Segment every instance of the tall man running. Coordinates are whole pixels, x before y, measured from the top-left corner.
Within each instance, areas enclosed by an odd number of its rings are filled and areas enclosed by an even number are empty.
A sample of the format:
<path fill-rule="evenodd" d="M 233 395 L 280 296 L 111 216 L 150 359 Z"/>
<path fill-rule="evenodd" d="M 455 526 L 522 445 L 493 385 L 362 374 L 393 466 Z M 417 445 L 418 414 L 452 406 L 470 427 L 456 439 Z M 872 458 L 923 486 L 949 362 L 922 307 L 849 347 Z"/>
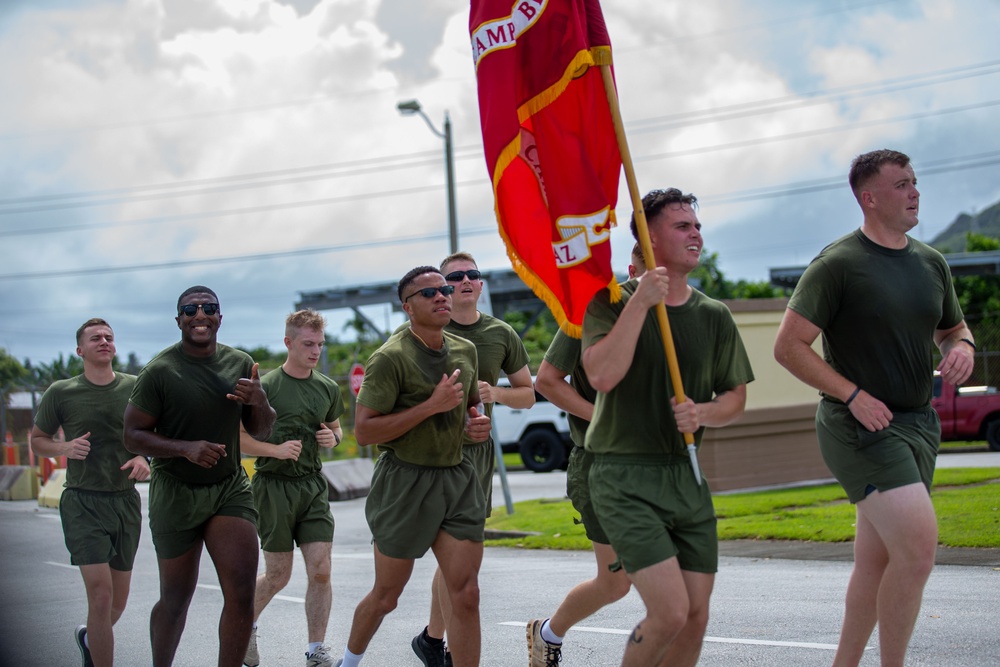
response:
<path fill-rule="evenodd" d="M 414 560 L 431 548 L 438 562 L 454 613 L 452 619 L 454 664 L 463 667 L 479 665 L 481 643 L 478 576 L 483 550 L 485 499 L 475 470 L 462 451 L 463 433 L 478 442 L 487 439 L 491 423 L 481 406 L 477 382 L 478 365 L 475 345 L 444 330 L 451 319 L 453 288 L 435 267 L 423 266 L 410 270 L 399 282 L 398 295 L 411 324 L 393 335 L 369 358 L 356 409 L 355 435 L 360 445 L 378 444 L 379 453 L 366 506 L 366 516 L 374 538 L 375 586 L 356 608 L 344 657 L 337 665 L 356 667 L 383 619 L 394 608 L 412 572 Z"/>
<path fill-rule="evenodd" d="M 559 330 L 556 334 L 538 370 L 535 385 L 537 390 L 555 405 L 567 412 L 574 447 L 570 454 L 567 470 L 567 495 L 581 518 L 587 537 L 591 540 L 597 564 L 597 576 L 575 586 L 566 596 L 551 618 L 530 620 L 526 631 L 530 667 L 555 667 L 560 662 L 563 638 L 571 627 L 627 594 L 632 585 L 621 568 L 612 569 L 617 557 L 592 507 L 588 479 L 594 455 L 584 449 L 586 431 L 591 421 L 597 392 L 592 388 L 581 363 L 581 341 Z M 632 250 L 628 274 L 631 280 L 646 272 L 640 246 L 637 242 Z"/>
<path fill-rule="evenodd" d="M 328 482 L 321 472 L 320 448 L 333 449 L 344 436 L 338 419 L 344 410 L 340 388 L 336 382 L 315 370 L 324 348 L 326 320 L 313 310 L 301 310 L 287 316 L 284 340 L 288 355 L 284 365 L 262 377 L 261 384 L 277 414 L 277 419 L 268 442 L 257 441 L 244 431 L 241 435 L 242 453 L 257 457 L 252 485 L 254 501 L 259 513 L 258 529 L 265 562 L 265 572 L 257 577 L 253 629 L 244 662 L 249 667 L 256 667 L 260 662 L 257 640 L 257 623 L 263 610 L 274 596 L 288 584 L 292 569 L 294 545 L 298 544 L 304 560 L 307 576 L 305 603 L 308 643 L 306 650 L 306 667 L 333 667 L 333 658 L 324 642 L 332 602 L 331 571 L 331 551 L 334 532 L 334 521 L 330 507 Z"/>
<path fill-rule="evenodd" d="M 219 627 L 219 667 L 241 666 L 251 632 L 258 551 L 256 528 L 257 513 L 240 454 L 240 423 L 257 440 L 267 440 L 276 417 L 260 384 L 257 364 L 245 353 L 216 342 L 222 319 L 218 296 L 209 288 L 196 285 L 184 291 L 178 299 L 176 322 L 181 334 L 180 342 L 160 352 L 141 370 L 125 413 L 125 445 L 134 453 L 154 457 L 149 494 L 149 524 L 158 561 L 161 596 L 151 611 L 150 630 L 154 666 L 165 667 L 173 662 L 197 582 L 203 544 L 213 560 L 224 600 Z"/>
<path fill-rule="evenodd" d="M 806 269 L 790 300 L 775 342 L 775 358 L 796 377 L 822 392 L 816 416 L 817 434 L 823 458 L 856 506 L 855 564 L 847 590 L 845 615 L 834 666 L 858 665 L 876 623 L 879 628 L 882 667 L 902 666 L 936 554 L 937 524 L 929 494 L 940 438 L 940 422 L 930 403 L 933 382 L 932 351 L 935 344 L 944 358 L 937 367 L 945 381 L 957 386 L 966 381 L 973 370 L 975 344 L 956 297 L 948 265 L 940 253 L 906 234 L 918 223 L 919 194 L 909 156 L 885 148 L 858 156 L 851 165 L 849 183 L 863 213 L 862 227 L 828 245 Z M 822 332 L 824 356 L 820 357 L 810 346 Z"/>
<path fill-rule="evenodd" d="M 753 379 L 748 357 L 729 309 L 686 284 L 688 275 L 698 265 L 703 245 L 694 196 L 673 188 L 649 193 L 642 199 L 654 255 L 645 275 L 622 286 L 622 300 L 611 303 L 608 289 L 598 293 L 588 307 L 583 325 L 583 366 L 597 394 L 592 423 L 586 435 L 586 449 L 596 454 L 589 478 L 591 498 L 599 520 L 628 576 L 645 603 L 647 614 L 630 635 L 622 663 L 623 667 L 690 666 L 697 664 L 709 615 L 709 602 L 718 565 L 716 519 L 707 480 L 697 483 L 682 434 L 692 432 L 699 443 L 705 427 L 722 427 L 743 415 L 747 383 Z M 676 402 L 654 306 L 666 304 L 687 400 Z"/>
<path fill-rule="evenodd" d="M 440 269 L 449 285 L 455 287 L 451 319 L 445 330 L 473 342 L 478 354 L 478 390 L 488 416 L 492 416 L 493 403 L 500 403 L 512 408 L 529 409 L 535 402 L 527 352 L 517 332 L 506 322 L 478 311 L 478 304 L 483 288 L 481 273 L 472 255 L 463 251 L 449 256 L 442 261 Z M 451 612 L 448 595 L 438 567 L 433 578 L 430 616 L 428 626 L 412 640 L 411 647 L 426 667 L 440 667 L 447 664 L 452 657 L 446 653 L 443 638 Z M 484 492 L 486 517 L 491 515 L 493 479 L 496 457 L 493 439 L 477 440 L 466 436 L 462 453 L 474 466 Z M 497 387 L 501 371 L 507 375 L 511 387 Z"/>
<path fill-rule="evenodd" d="M 140 498 L 134 483 L 148 478 L 150 473 L 146 459 L 126 451 L 123 441 L 123 415 L 135 381 L 134 376 L 114 371 L 112 366 L 116 351 L 113 331 L 105 319 L 91 318 L 76 331 L 76 353 L 83 361 L 83 374 L 53 383 L 42 396 L 31 435 L 31 447 L 36 455 L 48 457 L 66 456 L 68 460 L 65 487 L 60 497 L 59 508 L 66 544 L 72 563 L 80 568 L 87 595 L 87 624 L 76 628 L 75 636 L 85 667 L 113 665 L 114 649 L 113 626 L 123 613 L 129 596 L 131 575 L 141 528 Z M 61 426 L 66 440 L 58 441 L 53 438 Z"/>

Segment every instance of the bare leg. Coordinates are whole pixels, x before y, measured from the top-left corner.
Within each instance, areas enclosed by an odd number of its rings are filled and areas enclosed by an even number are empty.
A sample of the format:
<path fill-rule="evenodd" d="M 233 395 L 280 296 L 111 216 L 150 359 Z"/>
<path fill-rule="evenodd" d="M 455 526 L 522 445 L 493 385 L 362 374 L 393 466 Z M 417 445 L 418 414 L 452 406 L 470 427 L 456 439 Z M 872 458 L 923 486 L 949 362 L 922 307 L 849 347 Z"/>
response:
<path fill-rule="evenodd" d="M 125 610 L 130 592 L 131 570 L 127 571 L 122 571 L 111 568 L 110 571 L 112 582 L 112 591 L 111 622 L 113 626 L 118 621 Z"/>
<path fill-rule="evenodd" d="M 324 642 L 332 602 L 331 569 L 331 556 L 332 542 L 313 542 L 300 545 L 305 563 L 308 581 L 305 602 L 307 620 L 308 642 Z"/>
<path fill-rule="evenodd" d="M 714 582 L 714 575 L 681 571 L 676 556 L 628 575 L 645 603 L 647 615 L 635 628 L 628 641 L 621 667 L 645 667 L 664 664 L 665 657 L 680 661 L 670 665 L 695 664 L 700 650 L 708 612 L 708 602 Z"/>
<path fill-rule="evenodd" d="M 595 577 L 579 584 L 570 591 L 555 613 L 549 620 L 549 626 L 554 633 L 563 637 L 571 627 L 608 605 L 624 597 L 629 591 L 631 584 L 624 571 L 611 572 L 608 567 L 618 559 L 611 545 L 596 543 L 593 546 L 597 563 L 597 573 Z"/>
<path fill-rule="evenodd" d="M 252 522 L 242 518 L 227 516 L 214 516 L 206 524 L 204 536 L 205 544 L 215 566 L 224 600 L 219 626 L 219 654 L 218 663 L 220 667 L 241 667 L 247 650 L 253 622 L 255 588 L 259 549 L 256 530 Z"/>
<path fill-rule="evenodd" d="M 375 568 L 375 580 L 374 587 L 356 607 L 347 645 L 348 649 L 354 654 L 363 654 L 385 616 L 397 607 L 398 599 L 411 575 L 414 561 L 409 559 L 399 559 L 386 556 L 380 552 L 376 543 L 374 548 Z"/>
<path fill-rule="evenodd" d="M 878 558 L 888 557 L 877 586 L 876 612 L 879 629 L 881 661 L 882 667 L 902 667 L 906 651 L 920 608 L 924 587 L 933 567 L 937 541 L 937 527 L 933 506 L 925 487 L 918 483 L 882 492 L 875 492 L 856 506 L 859 519 L 859 539 L 866 539 L 873 531 L 881 541 L 883 550 L 869 544 L 863 545 L 859 555 L 874 562 L 856 563 L 855 568 L 877 569 Z M 845 624 L 840 644 L 844 649 L 845 661 L 836 666 L 856 664 L 847 661 L 850 648 L 856 651 L 858 637 L 843 634 L 856 629 Z M 851 603 L 870 603 L 870 598 L 859 595 L 860 599 L 847 600 Z M 861 534 L 862 518 L 870 525 L 873 530 Z"/>
<path fill-rule="evenodd" d="M 128 598 L 131 572 L 113 571 L 107 563 L 80 566 L 80 570 L 86 588 L 88 604 L 87 629 L 87 642 L 94 664 L 99 667 L 112 666 L 114 659 L 114 643 L 112 627 L 121 615 Z"/>
<path fill-rule="evenodd" d="M 709 602 L 714 585 L 714 575 L 681 570 L 687 592 L 689 603 L 689 611 L 685 624 L 668 648 L 660 667 L 695 667 L 700 656 L 709 616 Z"/>
<path fill-rule="evenodd" d="M 855 563 L 847 589 L 844 619 L 837 651 L 833 663 L 834 667 L 857 666 L 862 658 L 868 641 L 877 622 L 877 602 L 879 586 L 890 556 L 874 527 L 858 508 L 856 514 Z"/>
<path fill-rule="evenodd" d="M 439 565 L 433 576 L 431 591 L 431 604 L 429 620 L 427 627 L 427 632 L 430 637 L 440 639 L 444 638 L 448 620 L 451 615 L 451 606 Z"/>
<path fill-rule="evenodd" d="M 479 665 L 481 649 L 481 629 L 480 624 L 478 575 L 483 553 L 483 543 L 466 540 L 459 540 L 440 530 L 432 548 L 440 567 L 441 574 L 447 588 L 453 612 L 449 621 L 450 650 L 455 667 L 474 667 Z"/>
<path fill-rule="evenodd" d="M 150 618 L 150 633 L 153 663 L 155 667 L 166 667 L 172 664 L 186 621 L 187 612 L 197 583 L 202 546 L 200 541 L 180 557 L 169 559 L 158 559 L 160 586 L 160 598 L 153 607 Z"/>
<path fill-rule="evenodd" d="M 257 576 L 254 599 L 254 614 L 253 619 L 256 623 L 264 609 L 278 592 L 282 590 L 289 582 L 292 570 L 293 558 L 293 552 L 274 552 L 264 551 L 265 572 Z"/>

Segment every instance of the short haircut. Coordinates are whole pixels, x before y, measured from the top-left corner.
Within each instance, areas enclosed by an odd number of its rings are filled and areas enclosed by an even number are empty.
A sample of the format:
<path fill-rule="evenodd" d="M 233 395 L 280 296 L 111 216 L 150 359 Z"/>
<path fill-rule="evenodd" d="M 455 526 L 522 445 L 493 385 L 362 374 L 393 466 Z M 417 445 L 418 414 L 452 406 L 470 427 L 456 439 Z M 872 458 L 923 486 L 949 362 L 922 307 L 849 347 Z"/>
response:
<path fill-rule="evenodd" d="M 647 269 L 641 246 L 641 244 L 637 241 L 634 245 L 631 252 L 631 263 L 636 268 L 639 273 L 644 273 Z"/>
<path fill-rule="evenodd" d="M 210 294 L 218 303 L 218 297 L 214 291 L 207 287 L 199 285 L 196 285 L 188 288 L 182 292 L 177 301 L 177 311 L 180 312 L 181 303 L 184 298 L 192 294 Z"/>
<path fill-rule="evenodd" d="M 315 310 L 307 309 L 302 309 L 291 314 L 286 318 L 285 335 L 289 337 L 294 337 L 298 329 L 311 329 L 320 333 L 325 333 L 326 322 L 325 318 Z"/>
<path fill-rule="evenodd" d="M 81 325 L 76 332 L 76 340 L 78 348 L 81 344 L 82 338 L 87 328 L 95 326 L 106 326 L 111 329 L 110 325 L 104 319 L 95 317 L 88 320 Z"/>
<path fill-rule="evenodd" d="M 397 289 L 398 298 L 403 302 L 403 293 L 406 287 L 413 283 L 417 277 L 429 273 L 433 273 L 441 275 L 439 269 L 432 266 L 425 266 L 416 267 L 407 272 L 399 282 Z"/>
<path fill-rule="evenodd" d="M 443 271 L 445 266 L 454 261 L 467 261 L 472 263 L 478 267 L 478 264 L 470 253 L 461 251 L 459 252 L 453 253 L 444 259 L 441 263 L 439 268 Z"/>
<path fill-rule="evenodd" d="M 880 173 L 881 167 L 888 162 L 904 168 L 910 164 L 910 158 L 906 154 L 890 149 L 880 149 L 859 155 L 852 161 L 849 176 L 849 184 L 856 198 L 860 203 L 860 193 L 867 184 Z"/>
<path fill-rule="evenodd" d="M 651 191 L 642 198 L 643 208 L 647 222 L 657 216 L 667 205 L 687 205 L 693 208 L 697 208 L 697 199 L 692 193 L 685 194 L 677 188 L 669 188 L 664 190 L 659 189 Z M 634 239 L 638 240 L 638 231 L 634 211 L 630 220 L 630 229 Z"/>

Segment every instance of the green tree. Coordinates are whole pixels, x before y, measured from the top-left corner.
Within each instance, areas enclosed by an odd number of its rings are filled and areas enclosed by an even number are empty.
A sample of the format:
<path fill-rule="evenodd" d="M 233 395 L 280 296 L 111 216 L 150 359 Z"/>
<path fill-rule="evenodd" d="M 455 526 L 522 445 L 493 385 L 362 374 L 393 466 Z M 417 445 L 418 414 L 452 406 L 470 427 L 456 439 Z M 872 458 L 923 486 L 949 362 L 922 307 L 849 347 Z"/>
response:
<path fill-rule="evenodd" d="M 57 380 L 70 378 L 83 373 L 83 361 L 79 356 L 73 355 L 66 357 L 62 353 L 50 363 L 39 363 L 31 367 L 32 383 L 40 387 L 47 387 Z"/>
<path fill-rule="evenodd" d="M 985 324 L 995 325 L 1000 324 L 1000 275 L 978 275 L 976 276 L 962 276 L 953 278 L 956 291 L 962 310 L 971 322 L 976 322 L 981 326 Z M 1000 250 L 1000 240 L 979 234 L 968 232 L 965 237 L 966 241 L 966 252 L 979 252 Z"/>
<path fill-rule="evenodd" d="M 4 405 L 7 405 L 9 394 L 30 375 L 29 371 L 15 358 L 10 355 L 4 348 L 0 348 L 0 400 L 2 400 Z"/>
<path fill-rule="evenodd" d="M 719 267 L 718 253 L 710 253 L 704 250 L 699 266 L 689 275 L 700 283 L 699 289 L 709 297 L 717 299 L 746 299 L 769 298 L 787 296 L 787 291 L 780 288 L 773 287 L 768 281 L 760 281 L 754 282 L 741 279 L 735 283 L 727 279 Z"/>

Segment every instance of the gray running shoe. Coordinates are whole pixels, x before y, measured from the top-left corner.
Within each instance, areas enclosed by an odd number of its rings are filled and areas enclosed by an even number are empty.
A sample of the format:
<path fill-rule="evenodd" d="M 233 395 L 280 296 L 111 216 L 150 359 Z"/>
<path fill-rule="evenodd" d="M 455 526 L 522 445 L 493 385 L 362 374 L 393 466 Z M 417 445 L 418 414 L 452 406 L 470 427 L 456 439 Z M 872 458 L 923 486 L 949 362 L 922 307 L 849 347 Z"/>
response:
<path fill-rule="evenodd" d="M 321 645 L 312 654 L 306 654 L 306 667 L 333 667 L 334 664 L 333 659 L 329 652 L 330 651 L 329 647 L 325 645 Z"/>
<path fill-rule="evenodd" d="M 541 629 L 545 619 L 535 619 L 527 624 L 526 634 L 529 657 L 529 667 L 557 667 L 561 659 L 561 644 L 552 644 L 544 640 L 541 635 Z"/>
<path fill-rule="evenodd" d="M 257 629 L 253 627 L 243 663 L 246 667 L 257 667 L 260 663 L 260 659 L 257 642 Z"/>

